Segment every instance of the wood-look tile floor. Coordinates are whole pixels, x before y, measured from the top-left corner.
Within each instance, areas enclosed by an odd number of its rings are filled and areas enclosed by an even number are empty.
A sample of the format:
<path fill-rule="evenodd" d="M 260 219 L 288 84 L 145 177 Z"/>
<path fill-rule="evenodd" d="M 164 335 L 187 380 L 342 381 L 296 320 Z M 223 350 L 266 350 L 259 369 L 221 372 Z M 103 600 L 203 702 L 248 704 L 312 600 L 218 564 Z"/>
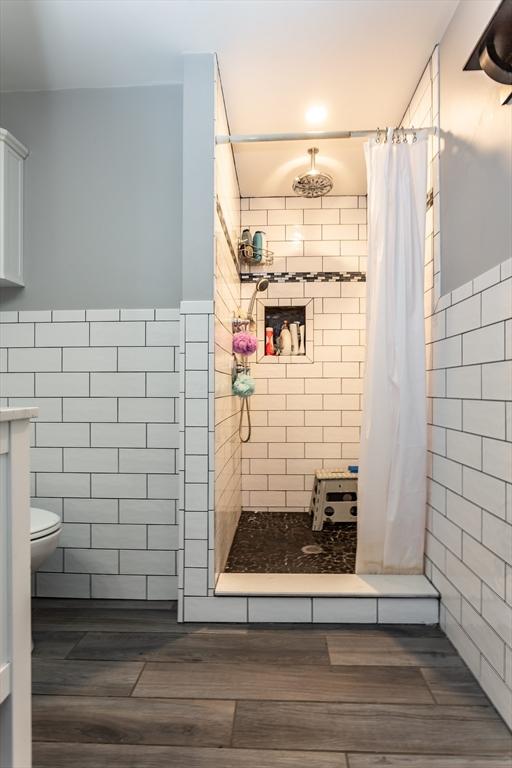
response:
<path fill-rule="evenodd" d="M 442 632 L 437 627 L 334 625 L 221 625 L 177 624 L 174 604 L 116 601 L 38 600 L 33 603 L 33 712 L 34 768 L 351 768 L 512 768 L 512 736 Z"/>

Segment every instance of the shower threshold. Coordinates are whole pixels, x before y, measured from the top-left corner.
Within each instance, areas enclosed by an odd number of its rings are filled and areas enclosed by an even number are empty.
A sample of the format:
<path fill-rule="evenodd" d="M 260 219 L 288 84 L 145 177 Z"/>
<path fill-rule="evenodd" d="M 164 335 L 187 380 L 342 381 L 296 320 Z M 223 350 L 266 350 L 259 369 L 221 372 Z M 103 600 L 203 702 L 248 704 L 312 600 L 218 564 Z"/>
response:
<path fill-rule="evenodd" d="M 289 597 L 293 596 L 320 597 L 369 598 L 438 599 L 438 592 L 429 580 L 423 575 L 378 575 L 294 573 L 221 573 L 218 578 L 215 590 L 215 596 L 272 596 Z"/>

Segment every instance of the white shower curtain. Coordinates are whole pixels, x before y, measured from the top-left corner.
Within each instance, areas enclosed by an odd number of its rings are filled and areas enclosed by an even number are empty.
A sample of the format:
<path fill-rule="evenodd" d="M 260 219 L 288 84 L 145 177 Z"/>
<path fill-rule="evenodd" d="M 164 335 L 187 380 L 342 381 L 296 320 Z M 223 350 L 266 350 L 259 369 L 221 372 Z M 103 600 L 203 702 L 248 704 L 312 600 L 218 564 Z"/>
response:
<path fill-rule="evenodd" d="M 393 131 L 388 130 L 386 143 L 371 139 L 365 146 L 368 187 L 367 357 L 365 373 L 358 498 L 358 534 L 356 573 L 414 574 L 423 572 L 426 489 L 426 409 L 424 319 L 424 257 L 427 161 L 427 137 L 418 136 L 416 142 L 392 143 Z"/>

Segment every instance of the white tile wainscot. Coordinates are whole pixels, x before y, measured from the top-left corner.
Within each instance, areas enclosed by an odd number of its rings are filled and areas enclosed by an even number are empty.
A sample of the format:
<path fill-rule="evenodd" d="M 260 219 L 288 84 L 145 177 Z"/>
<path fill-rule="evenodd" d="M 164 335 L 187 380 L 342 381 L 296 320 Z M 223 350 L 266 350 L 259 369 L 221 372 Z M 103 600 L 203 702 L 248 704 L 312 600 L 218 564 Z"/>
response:
<path fill-rule="evenodd" d="M 19 408 L 15 409 L 0 409 L 0 765 L 5 766 L 21 766 L 28 768 L 32 765 L 31 742 L 31 654 L 30 551 L 29 468 L 30 418 L 37 416 L 37 408 Z"/>
<path fill-rule="evenodd" d="M 511 259 L 441 298 L 428 322 L 437 332 L 431 339 L 433 352 L 428 394 L 432 401 L 430 424 L 429 498 L 428 502 L 426 571 L 441 594 L 440 624 L 510 727 L 512 723 L 512 299 Z"/>
<path fill-rule="evenodd" d="M 0 394 L 8 406 L 39 406 L 40 412 L 31 440 L 32 504 L 57 512 L 63 519 L 63 531 L 59 548 L 36 575 L 33 591 L 40 597 L 172 599 L 177 597 L 176 553 L 179 545 L 176 512 L 178 493 L 177 458 L 178 444 L 178 380 L 179 310 L 150 308 L 58 311 L 20 311 L 1 314 L 0 344 L 5 369 L 0 379 Z"/>

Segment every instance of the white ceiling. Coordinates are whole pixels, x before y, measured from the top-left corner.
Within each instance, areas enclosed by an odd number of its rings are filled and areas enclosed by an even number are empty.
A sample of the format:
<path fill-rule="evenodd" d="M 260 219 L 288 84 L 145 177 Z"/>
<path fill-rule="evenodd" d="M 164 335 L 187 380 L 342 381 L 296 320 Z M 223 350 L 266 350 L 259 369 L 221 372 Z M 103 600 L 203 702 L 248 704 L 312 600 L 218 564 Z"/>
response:
<path fill-rule="evenodd" d="M 294 131 L 320 129 L 357 129 L 397 124 L 432 49 L 440 39 L 459 0 L 0 0 L 0 86 L 2 90 L 34 90 L 135 85 L 181 81 L 181 54 L 185 52 L 217 51 L 231 127 L 233 133 Z M 240 146 L 235 151 L 243 195 L 278 195 L 289 191 L 292 177 L 307 164 L 307 142 Z M 365 190 L 361 141 L 321 142 L 318 162 L 335 176 L 335 192 L 340 194 Z M 308 105 L 322 102 L 329 112 L 326 121 L 320 126 L 307 125 L 304 115 Z"/>

